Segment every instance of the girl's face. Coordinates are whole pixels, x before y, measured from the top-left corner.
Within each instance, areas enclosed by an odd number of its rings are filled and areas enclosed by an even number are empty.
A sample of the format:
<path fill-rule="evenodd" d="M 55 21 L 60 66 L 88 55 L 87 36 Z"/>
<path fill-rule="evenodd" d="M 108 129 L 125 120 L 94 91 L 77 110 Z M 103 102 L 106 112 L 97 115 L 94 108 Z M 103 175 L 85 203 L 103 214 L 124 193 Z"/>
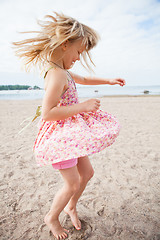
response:
<path fill-rule="evenodd" d="M 77 40 L 76 42 L 72 43 L 71 44 L 68 40 L 63 46 L 64 51 L 63 64 L 64 69 L 68 69 L 72 68 L 74 64 L 78 59 L 79 62 L 80 58 L 80 54 L 85 50 L 85 46 L 83 45 L 82 44 L 82 40 Z"/>

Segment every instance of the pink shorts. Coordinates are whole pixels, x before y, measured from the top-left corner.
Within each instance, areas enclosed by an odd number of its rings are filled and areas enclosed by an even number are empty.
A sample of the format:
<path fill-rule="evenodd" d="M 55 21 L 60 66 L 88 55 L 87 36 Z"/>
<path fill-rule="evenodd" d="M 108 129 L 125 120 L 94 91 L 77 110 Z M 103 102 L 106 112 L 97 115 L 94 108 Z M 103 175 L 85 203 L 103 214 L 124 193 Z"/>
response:
<path fill-rule="evenodd" d="M 79 158 L 75 158 L 71 159 L 60 162 L 52 164 L 53 168 L 56 169 L 63 169 L 70 168 L 76 165 L 77 165 L 78 159 Z"/>

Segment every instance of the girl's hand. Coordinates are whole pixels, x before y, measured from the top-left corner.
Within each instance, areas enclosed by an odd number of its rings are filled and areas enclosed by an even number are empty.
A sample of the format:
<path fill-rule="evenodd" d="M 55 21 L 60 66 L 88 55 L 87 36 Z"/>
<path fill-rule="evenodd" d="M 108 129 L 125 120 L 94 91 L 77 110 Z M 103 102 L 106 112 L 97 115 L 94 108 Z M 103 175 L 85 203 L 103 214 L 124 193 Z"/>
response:
<path fill-rule="evenodd" d="M 83 104 L 82 105 L 83 112 L 89 112 L 98 110 L 100 106 L 100 100 L 96 99 L 90 99 L 86 101 L 79 104 Z"/>
<path fill-rule="evenodd" d="M 115 79 L 111 79 L 109 80 L 109 84 L 112 85 L 119 84 L 120 86 L 124 86 L 126 83 L 124 79 L 117 78 Z"/>

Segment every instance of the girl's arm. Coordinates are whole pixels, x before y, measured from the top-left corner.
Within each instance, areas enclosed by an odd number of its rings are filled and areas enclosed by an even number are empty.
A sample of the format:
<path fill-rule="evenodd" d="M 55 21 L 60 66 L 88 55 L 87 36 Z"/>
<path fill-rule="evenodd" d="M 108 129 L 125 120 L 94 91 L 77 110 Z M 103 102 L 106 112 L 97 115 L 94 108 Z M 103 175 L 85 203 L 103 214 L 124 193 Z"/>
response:
<path fill-rule="evenodd" d="M 93 77 L 95 78 L 91 77 L 83 77 L 74 73 L 73 73 L 69 71 L 75 82 L 79 84 L 86 85 L 94 85 L 107 84 L 112 85 L 119 84 L 121 86 L 125 85 L 125 80 L 123 79 L 118 78 L 114 79 L 99 78 Z"/>
<path fill-rule="evenodd" d="M 65 106 L 57 107 L 57 105 L 61 97 L 65 84 L 64 78 L 65 80 L 67 76 L 61 71 L 57 72 L 55 76 L 54 70 L 53 72 L 52 69 L 48 72 L 47 76 L 48 84 L 43 100 L 42 105 L 42 118 L 47 121 L 53 121 L 62 120 L 67 118 L 84 111 L 84 107 L 83 103 L 80 103 L 69 106 Z"/>

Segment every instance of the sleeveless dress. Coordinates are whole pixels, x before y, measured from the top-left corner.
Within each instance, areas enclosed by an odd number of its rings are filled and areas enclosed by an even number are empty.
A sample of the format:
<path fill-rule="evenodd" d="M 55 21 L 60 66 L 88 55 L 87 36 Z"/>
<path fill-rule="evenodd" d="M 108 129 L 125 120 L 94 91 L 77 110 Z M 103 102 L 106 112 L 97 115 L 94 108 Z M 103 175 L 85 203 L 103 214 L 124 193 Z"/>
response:
<path fill-rule="evenodd" d="M 98 152 L 113 144 L 120 131 L 120 126 L 115 116 L 102 110 L 98 109 L 97 111 L 93 112 L 81 112 L 77 114 L 67 118 L 63 120 L 51 121 L 45 121 L 40 115 L 40 119 L 37 125 L 38 129 L 38 133 L 34 143 L 33 150 L 36 161 L 38 166 L 43 166 L 52 164 L 60 162 L 71 159 L 93 154 Z M 63 93 L 56 107 L 66 106 L 70 106 L 79 103 L 78 94 L 74 80 L 71 76 L 67 70 L 68 80 L 68 86 L 67 90 Z"/>

